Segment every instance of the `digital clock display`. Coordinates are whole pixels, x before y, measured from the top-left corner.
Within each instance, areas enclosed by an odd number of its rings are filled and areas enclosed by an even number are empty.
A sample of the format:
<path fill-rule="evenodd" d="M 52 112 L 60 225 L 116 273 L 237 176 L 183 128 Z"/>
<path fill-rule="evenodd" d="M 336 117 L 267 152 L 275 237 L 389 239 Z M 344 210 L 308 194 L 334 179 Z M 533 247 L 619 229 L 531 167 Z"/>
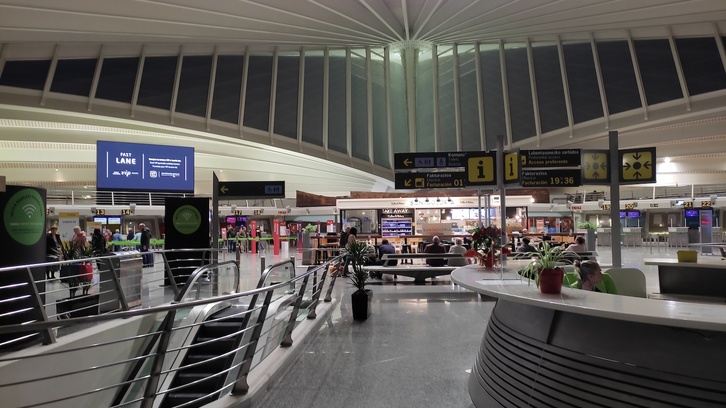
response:
<path fill-rule="evenodd" d="M 539 170 L 522 170 L 521 175 L 521 185 L 524 187 L 540 187 L 581 186 L 581 174 L 579 169 L 541 169 Z"/>

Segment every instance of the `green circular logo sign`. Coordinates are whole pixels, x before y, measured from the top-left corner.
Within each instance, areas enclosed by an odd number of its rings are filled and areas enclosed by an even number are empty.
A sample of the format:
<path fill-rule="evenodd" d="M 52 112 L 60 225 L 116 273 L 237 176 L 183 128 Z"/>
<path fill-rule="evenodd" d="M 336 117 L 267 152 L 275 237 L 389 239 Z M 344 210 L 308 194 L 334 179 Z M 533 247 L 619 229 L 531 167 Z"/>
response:
<path fill-rule="evenodd" d="M 4 211 L 4 225 L 10 237 L 17 242 L 23 245 L 34 245 L 40 240 L 44 233 L 45 221 L 45 208 L 42 197 L 36 190 L 30 189 L 23 189 L 14 194 L 8 201 Z"/>
<path fill-rule="evenodd" d="M 196 208 L 190 205 L 183 205 L 174 212 L 173 219 L 173 224 L 176 230 L 183 234 L 191 234 L 198 230 L 201 224 L 201 214 Z"/>

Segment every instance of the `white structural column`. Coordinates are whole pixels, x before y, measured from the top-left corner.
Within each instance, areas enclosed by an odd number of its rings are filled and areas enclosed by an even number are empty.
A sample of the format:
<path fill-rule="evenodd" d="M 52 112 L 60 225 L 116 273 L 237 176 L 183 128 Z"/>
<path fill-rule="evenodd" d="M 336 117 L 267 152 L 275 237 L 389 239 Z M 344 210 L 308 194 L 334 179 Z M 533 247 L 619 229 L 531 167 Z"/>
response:
<path fill-rule="evenodd" d="M 483 82 L 481 78 L 482 71 L 481 62 L 480 44 L 477 42 L 475 45 L 475 63 L 476 77 L 478 117 L 479 117 L 480 145 L 481 150 L 487 150 L 488 147 L 486 143 L 486 133 L 484 109 L 484 97 Z"/>
<path fill-rule="evenodd" d="M 177 58 L 177 64 L 175 72 L 175 76 L 172 94 L 170 108 L 170 123 L 174 125 L 174 120 L 179 88 L 181 74 L 182 70 L 184 55 L 184 51 L 183 46 L 180 46 L 179 55 Z"/>
<path fill-rule="evenodd" d="M 724 69 L 726 70 L 726 53 L 722 38 L 719 29 L 718 24 L 713 23 L 713 28 L 715 40 Z"/>
<path fill-rule="evenodd" d="M 404 64 L 404 71 L 406 87 L 407 112 L 409 135 L 409 152 L 417 152 L 416 143 L 417 126 L 416 121 L 416 90 L 415 79 L 416 73 L 415 68 L 417 61 L 418 49 L 413 47 L 404 47 L 401 51 L 404 56 L 403 60 Z"/>
<path fill-rule="evenodd" d="M 509 101 L 508 86 L 507 80 L 506 61 L 503 41 L 499 40 L 498 44 L 499 48 L 500 64 L 504 106 L 507 145 L 511 146 L 512 142 L 512 134 L 511 113 Z M 491 148 L 488 145 L 487 148 Z"/>
<path fill-rule="evenodd" d="M 564 50 L 563 45 L 561 40 L 558 35 L 557 40 L 557 46 L 560 69 L 563 87 L 564 98 L 566 106 L 566 110 L 567 114 L 569 131 L 569 136 L 571 139 L 574 135 L 574 124 L 571 97 L 570 99 L 569 85 L 564 54 Z"/>
<path fill-rule="evenodd" d="M 135 116 L 135 110 L 137 106 L 140 87 L 145 61 L 147 48 L 144 44 L 142 48 L 136 75 L 131 104 L 130 111 L 130 116 L 133 117 Z"/>
<path fill-rule="evenodd" d="M 641 103 L 644 115 L 644 120 L 648 120 L 648 109 L 647 98 L 644 89 L 642 78 L 639 67 L 636 51 L 634 46 L 634 42 L 631 35 L 630 30 L 627 30 L 627 40 L 628 44 L 634 71 L 639 92 L 640 96 Z"/>
<path fill-rule="evenodd" d="M 240 137 L 243 138 L 244 114 L 246 102 L 246 93 L 249 70 L 250 55 L 249 54 L 249 46 L 245 47 L 242 77 L 240 93 L 240 103 L 238 117 L 238 121 Z"/>
<path fill-rule="evenodd" d="M 460 90 L 460 85 L 459 78 L 460 80 L 459 62 L 458 47 L 456 43 L 452 47 L 452 54 L 453 64 L 452 71 L 454 91 L 454 99 L 455 121 L 456 141 L 457 151 L 461 151 L 463 144 L 461 113 Z"/>
<path fill-rule="evenodd" d="M 57 43 L 54 48 L 54 52 L 50 67 L 49 68 L 44 85 L 43 91 L 40 104 L 40 105 L 44 107 L 47 96 L 50 91 L 56 68 L 58 59 L 58 55 L 60 47 Z"/>
<path fill-rule="evenodd" d="M 351 77 L 352 73 L 351 62 L 352 56 L 351 47 L 346 47 L 346 70 L 345 75 L 346 81 L 345 85 L 346 93 L 346 147 L 349 161 L 352 161 L 352 89 L 352 79 Z"/>
<path fill-rule="evenodd" d="M 271 90 L 269 112 L 269 117 L 268 128 L 270 143 L 272 145 L 274 145 L 274 125 L 275 113 L 277 80 L 278 62 L 278 47 L 275 47 L 273 55 L 272 77 L 271 80 Z"/>
<path fill-rule="evenodd" d="M 328 157 L 329 149 L 329 111 L 328 113 L 329 105 L 329 47 L 325 47 L 324 51 L 323 72 L 323 96 L 322 101 L 323 105 L 322 129 L 322 143 L 326 158 Z"/>
<path fill-rule="evenodd" d="M 679 55 L 675 41 L 670 27 L 666 27 L 668 34 L 668 38 L 670 46 L 678 76 L 681 87 L 682 92 L 687 111 L 691 111 L 691 105 L 690 96 L 680 60 Z"/>
<path fill-rule="evenodd" d="M 526 49 L 531 90 L 535 128 L 537 140 L 537 146 L 541 145 L 541 125 L 537 90 L 532 48 L 529 37 L 526 41 Z"/>
<path fill-rule="evenodd" d="M 89 95 L 89 98 L 87 110 L 91 113 L 93 104 L 95 102 L 95 98 L 102 68 L 104 61 L 104 57 L 105 45 L 101 45 L 96 65 Z"/>
<path fill-rule="evenodd" d="M 216 77 L 218 62 L 218 46 L 215 46 L 212 61 L 209 84 L 205 117 L 206 123 L 206 130 L 210 130 L 211 113 L 213 106 L 214 93 L 216 81 Z"/>
<path fill-rule="evenodd" d="M 366 55 L 365 65 L 366 77 L 366 99 L 367 121 L 367 135 L 368 157 L 370 165 L 374 165 L 373 132 L 373 98 L 372 75 L 371 50 L 369 46 L 365 47 Z"/>
<path fill-rule="evenodd" d="M 599 90 L 600 91 L 601 101 L 603 112 L 603 118 L 605 122 L 605 128 L 609 130 L 609 111 L 607 103 L 607 97 L 605 91 L 604 84 L 602 76 L 602 71 L 600 65 L 599 57 L 595 40 L 591 32 L 590 34 L 590 39 L 591 47 Z"/>
<path fill-rule="evenodd" d="M 302 138 L 304 103 L 304 89 L 305 67 L 305 49 L 301 47 L 299 59 L 298 97 L 297 104 L 297 121 L 296 136 L 299 150 L 302 151 L 302 146 L 303 136 Z"/>
<path fill-rule="evenodd" d="M 434 151 L 440 151 L 439 115 L 439 75 L 438 52 L 438 48 L 436 45 L 432 45 L 432 62 L 433 78 L 432 82 L 433 90 L 433 129 L 434 147 Z"/>
<path fill-rule="evenodd" d="M 390 56 L 390 47 L 384 47 L 384 60 L 383 64 L 384 72 L 384 84 L 386 107 L 386 128 L 388 151 L 388 165 L 392 170 L 394 161 L 393 157 L 393 138 L 391 106 L 391 91 L 390 93 L 391 86 L 390 69 L 391 65 Z"/>

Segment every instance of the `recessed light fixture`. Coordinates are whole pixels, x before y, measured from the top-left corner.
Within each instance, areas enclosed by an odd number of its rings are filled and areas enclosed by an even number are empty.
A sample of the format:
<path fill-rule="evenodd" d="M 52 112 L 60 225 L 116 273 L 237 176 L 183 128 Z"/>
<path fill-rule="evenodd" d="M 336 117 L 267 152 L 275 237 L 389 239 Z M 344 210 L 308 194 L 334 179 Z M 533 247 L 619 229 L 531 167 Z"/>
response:
<path fill-rule="evenodd" d="M 57 168 L 55 168 L 56 173 L 58 171 L 60 170 Z"/>
<path fill-rule="evenodd" d="M 664 161 L 665 163 L 669 163 L 671 162 L 671 158 L 669 157 L 664 157 Z"/>

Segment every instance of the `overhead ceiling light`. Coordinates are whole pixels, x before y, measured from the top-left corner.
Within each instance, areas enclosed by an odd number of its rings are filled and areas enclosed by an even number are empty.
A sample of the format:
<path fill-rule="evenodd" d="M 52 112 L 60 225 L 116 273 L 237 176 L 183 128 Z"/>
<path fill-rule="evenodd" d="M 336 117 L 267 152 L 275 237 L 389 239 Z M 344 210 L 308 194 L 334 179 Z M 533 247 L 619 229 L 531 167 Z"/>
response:
<path fill-rule="evenodd" d="M 671 158 L 669 157 L 664 157 L 664 161 L 665 163 L 669 163 L 671 162 Z"/>
<path fill-rule="evenodd" d="M 59 169 L 57 168 L 55 168 L 55 171 L 59 171 Z"/>

